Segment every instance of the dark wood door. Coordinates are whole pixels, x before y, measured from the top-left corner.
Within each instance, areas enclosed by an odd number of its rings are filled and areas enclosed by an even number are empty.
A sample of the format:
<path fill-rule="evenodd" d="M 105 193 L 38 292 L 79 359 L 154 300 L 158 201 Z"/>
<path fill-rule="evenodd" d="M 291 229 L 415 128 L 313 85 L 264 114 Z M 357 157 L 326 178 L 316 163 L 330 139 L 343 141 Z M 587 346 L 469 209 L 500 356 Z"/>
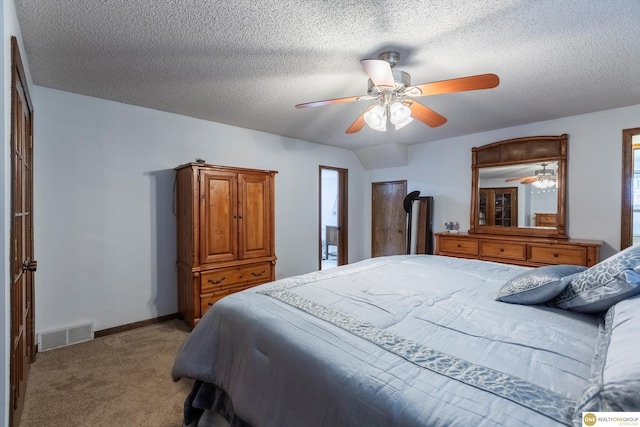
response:
<path fill-rule="evenodd" d="M 272 232 L 271 228 L 272 220 L 272 208 L 273 204 L 271 198 L 272 193 L 271 189 L 272 179 L 270 175 L 263 173 L 239 173 L 238 178 L 238 187 L 239 205 L 238 209 L 239 251 L 239 259 L 249 259 L 268 256 L 272 255 Z"/>
<path fill-rule="evenodd" d="M 237 209 L 237 173 L 233 172 L 221 171 L 201 170 L 200 175 L 200 262 L 204 264 L 216 262 L 231 261 L 236 260 L 238 255 L 237 240 L 237 228 L 238 224 Z"/>
<path fill-rule="evenodd" d="M 11 137 L 11 241 L 10 245 L 11 259 L 10 286 L 11 310 L 10 383 L 11 390 L 10 403 L 10 426 L 18 426 L 23 407 L 29 369 L 35 357 L 34 332 L 34 273 L 37 265 L 33 258 L 34 252 L 33 221 L 32 209 L 33 203 L 33 160 L 32 118 L 33 112 L 25 77 L 15 36 L 12 40 L 12 114 Z"/>
<path fill-rule="evenodd" d="M 372 257 L 403 254 L 407 254 L 406 241 L 406 214 L 403 203 L 407 193 L 407 183 L 405 179 L 401 181 L 381 182 L 372 183 Z"/>

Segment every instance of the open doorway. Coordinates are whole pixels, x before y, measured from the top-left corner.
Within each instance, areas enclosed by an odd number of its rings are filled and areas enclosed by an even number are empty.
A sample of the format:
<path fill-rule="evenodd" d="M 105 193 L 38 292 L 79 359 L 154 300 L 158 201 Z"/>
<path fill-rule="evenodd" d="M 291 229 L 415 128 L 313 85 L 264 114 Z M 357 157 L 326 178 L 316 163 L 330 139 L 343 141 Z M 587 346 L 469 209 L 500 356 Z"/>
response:
<path fill-rule="evenodd" d="M 620 250 L 624 249 L 629 246 L 640 243 L 640 128 L 623 129 L 623 159 L 622 174 L 621 237 Z"/>
<path fill-rule="evenodd" d="M 348 170 L 344 169 L 325 166 L 320 166 L 319 193 L 320 198 L 319 227 L 319 269 L 323 270 L 348 263 L 347 212 L 348 212 L 347 197 Z"/>

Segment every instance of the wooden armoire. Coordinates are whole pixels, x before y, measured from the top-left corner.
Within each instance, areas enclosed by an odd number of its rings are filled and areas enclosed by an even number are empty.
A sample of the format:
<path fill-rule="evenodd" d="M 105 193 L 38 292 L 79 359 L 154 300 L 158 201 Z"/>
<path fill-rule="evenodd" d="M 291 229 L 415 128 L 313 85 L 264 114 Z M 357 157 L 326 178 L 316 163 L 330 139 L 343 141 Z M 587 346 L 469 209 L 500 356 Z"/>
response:
<path fill-rule="evenodd" d="M 276 171 L 247 169 L 198 163 L 190 163 L 176 167 L 177 254 L 179 315 L 193 328 L 208 309 L 218 300 L 227 295 L 260 284 L 275 280 L 275 267 L 276 261 L 274 237 L 274 184 Z"/>

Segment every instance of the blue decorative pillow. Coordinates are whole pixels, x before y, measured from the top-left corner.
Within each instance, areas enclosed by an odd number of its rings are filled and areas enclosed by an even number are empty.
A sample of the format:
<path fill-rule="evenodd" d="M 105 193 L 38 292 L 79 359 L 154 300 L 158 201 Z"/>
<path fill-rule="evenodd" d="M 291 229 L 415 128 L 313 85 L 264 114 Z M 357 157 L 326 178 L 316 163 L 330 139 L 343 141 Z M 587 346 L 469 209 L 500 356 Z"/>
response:
<path fill-rule="evenodd" d="M 594 313 L 603 312 L 617 302 L 634 295 L 640 293 L 640 245 L 636 245 L 622 251 L 588 269 L 574 278 L 571 282 L 550 304 L 555 307 L 588 313 Z"/>
<path fill-rule="evenodd" d="M 548 301 L 560 294 L 566 287 L 573 277 L 587 269 L 587 267 L 571 265 L 553 265 L 540 267 L 525 272 L 506 282 L 499 291 L 496 300 L 510 303 L 521 304 L 540 304 Z"/>
<path fill-rule="evenodd" d="M 596 346 L 596 352 L 592 365 L 592 379 L 578 400 L 574 412 L 574 418 L 579 421 L 582 412 L 640 412 L 640 406 L 640 352 L 640 341 L 637 336 L 640 329 L 640 297 L 633 297 L 615 304 L 607 311 L 604 328 L 599 337 Z"/>

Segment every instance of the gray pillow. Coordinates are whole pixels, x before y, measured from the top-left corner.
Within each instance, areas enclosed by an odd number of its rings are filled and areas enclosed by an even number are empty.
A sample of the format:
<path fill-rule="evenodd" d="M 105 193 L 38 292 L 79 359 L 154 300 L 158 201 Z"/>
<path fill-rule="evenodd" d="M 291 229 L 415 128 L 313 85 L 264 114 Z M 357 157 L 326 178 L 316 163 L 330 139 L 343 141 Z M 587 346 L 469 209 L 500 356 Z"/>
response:
<path fill-rule="evenodd" d="M 634 295 L 640 293 L 640 244 L 628 248 L 618 253 L 588 269 L 574 278 L 571 282 L 550 304 L 556 307 L 587 313 L 594 313 L 603 312 L 617 302 Z"/>
<path fill-rule="evenodd" d="M 640 297 L 633 297 L 615 304 L 607 311 L 604 329 L 599 335 L 592 367 L 593 377 L 582 393 L 576 404 L 574 417 L 580 420 L 582 412 L 600 411 L 605 412 L 640 412 L 640 359 L 638 355 L 640 351 L 640 341 L 637 334 L 640 329 Z"/>
<path fill-rule="evenodd" d="M 540 304 L 548 301 L 560 294 L 570 282 L 573 277 L 587 269 L 586 267 L 573 265 L 553 265 L 540 267 L 524 272 L 505 283 L 499 291 L 496 300 L 504 302 L 519 304 Z"/>

